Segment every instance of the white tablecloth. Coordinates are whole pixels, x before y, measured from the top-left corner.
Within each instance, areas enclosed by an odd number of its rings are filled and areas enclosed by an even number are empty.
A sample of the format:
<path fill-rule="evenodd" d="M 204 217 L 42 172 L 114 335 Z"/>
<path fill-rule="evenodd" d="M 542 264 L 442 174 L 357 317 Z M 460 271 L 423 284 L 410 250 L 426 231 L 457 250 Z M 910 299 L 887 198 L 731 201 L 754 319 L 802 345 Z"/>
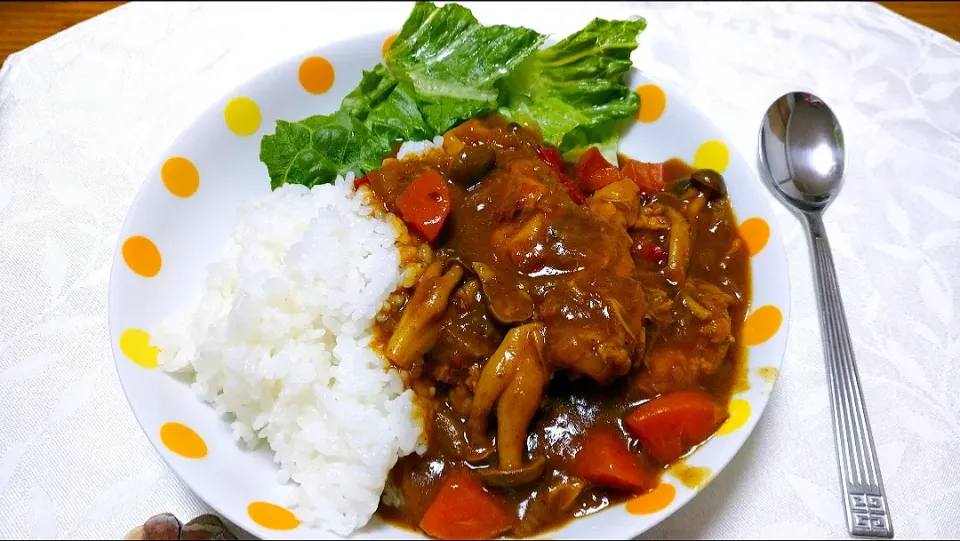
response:
<path fill-rule="evenodd" d="M 399 27 L 409 5 L 205 4 L 141 4 L 123 6 L 10 57 L 0 73 L 0 538 L 117 538 L 152 514 L 168 510 L 186 519 L 207 509 L 157 457 L 130 413 L 114 370 L 106 322 L 109 269 L 120 226 L 145 175 L 167 145 L 208 104 L 240 82 L 281 59 L 354 32 Z M 526 6 L 472 5 L 483 22 L 513 22 L 565 35 L 593 17 L 643 14 L 648 20 L 636 64 L 654 78 L 673 85 L 712 118 L 744 156 L 753 157 L 759 120 L 767 105 L 786 90 L 809 89 L 828 101 L 841 117 L 849 147 L 848 183 L 826 219 L 898 538 L 955 537 L 960 528 L 960 184 L 960 44 L 869 3 L 774 4 L 620 4 L 552 3 Z M 792 305 L 789 343 L 777 387 L 765 415 L 744 449 L 701 495 L 645 537 L 658 538 L 846 538 L 831 429 L 824 366 L 807 249 L 798 220 L 774 202 L 789 254 Z"/>

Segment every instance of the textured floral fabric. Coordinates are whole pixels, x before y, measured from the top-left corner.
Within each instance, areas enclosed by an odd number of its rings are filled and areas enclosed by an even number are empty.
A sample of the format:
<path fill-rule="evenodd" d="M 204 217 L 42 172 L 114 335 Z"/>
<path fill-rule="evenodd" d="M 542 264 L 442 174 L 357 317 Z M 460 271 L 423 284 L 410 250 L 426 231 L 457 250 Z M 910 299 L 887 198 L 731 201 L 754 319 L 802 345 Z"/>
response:
<path fill-rule="evenodd" d="M 166 147 L 195 116 L 232 87 L 281 59 L 356 33 L 399 27 L 410 5 L 255 3 L 129 4 L 66 31 L 9 58 L 0 75 L 0 538 L 118 538 L 152 514 L 169 511 L 187 519 L 207 509 L 154 453 L 129 410 L 114 369 L 107 327 L 108 277 L 118 232 L 140 183 Z M 644 15 L 650 22 L 634 60 L 638 68 L 681 93 L 719 125 L 730 143 L 752 161 L 760 118 L 769 103 L 786 91 L 806 89 L 833 105 L 844 127 L 849 156 L 846 187 L 825 216 L 897 536 L 951 538 L 960 530 L 960 290 L 960 44 L 869 3 L 726 4 L 560 3 L 534 5 L 485 3 L 471 6 L 484 22 L 518 23 L 563 36 L 596 16 Z M 788 251 L 792 300 L 789 341 L 777 388 L 757 429 L 731 464 L 691 503 L 646 534 L 646 538 L 846 538 L 809 254 L 799 220 L 771 198 Z"/>

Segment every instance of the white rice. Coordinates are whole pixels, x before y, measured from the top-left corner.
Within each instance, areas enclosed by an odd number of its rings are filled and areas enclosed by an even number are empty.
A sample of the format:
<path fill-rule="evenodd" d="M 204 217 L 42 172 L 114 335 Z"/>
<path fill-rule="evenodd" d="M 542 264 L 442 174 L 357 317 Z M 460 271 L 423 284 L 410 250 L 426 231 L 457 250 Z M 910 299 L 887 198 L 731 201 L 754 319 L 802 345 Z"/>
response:
<path fill-rule="evenodd" d="M 399 287 L 402 271 L 396 240 L 401 233 L 388 221 L 374 216 L 364 200 L 366 191 L 352 192 L 352 174 L 334 184 L 308 188 L 291 184 L 246 203 L 239 211 L 233 235 L 224 248 L 219 262 L 209 266 L 201 300 L 192 313 L 172 317 L 151 332 L 154 344 L 161 349 L 159 364 L 164 371 L 195 370 L 194 391 L 230 420 L 234 438 L 253 446 L 264 439 L 273 451 L 281 482 L 293 481 L 298 485 L 290 504 L 303 523 L 344 536 L 367 523 L 377 507 L 389 471 L 399 458 L 417 450 L 422 431 L 409 390 L 405 391 L 400 376 L 369 348 L 372 322 L 389 295 Z"/>
<path fill-rule="evenodd" d="M 431 150 L 443 148 L 443 136 L 437 136 L 432 141 L 428 140 L 420 141 L 411 141 L 403 142 L 398 150 L 397 157 L 398 160 L 402 160 L 409 155 L 417 155 L 424 154 Z"/>

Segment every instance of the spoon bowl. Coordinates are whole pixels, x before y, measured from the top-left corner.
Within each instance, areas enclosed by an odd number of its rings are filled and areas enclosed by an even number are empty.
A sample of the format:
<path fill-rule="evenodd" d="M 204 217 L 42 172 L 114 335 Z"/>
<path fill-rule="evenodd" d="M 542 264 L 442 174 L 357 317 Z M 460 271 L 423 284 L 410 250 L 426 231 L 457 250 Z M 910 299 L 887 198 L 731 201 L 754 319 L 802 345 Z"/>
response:
<path fill-rule="evenodd" d="M 766 172 L 765 180 L 774 192 L 784 199 L 786 203 L 804 211 L 822 211 L 832 202 L 842 187 L 846 158 L 846 153 L 839 121 L 831 109 L 817 96 L 803 92 L 794 92 L 782 96 L 769 108 L 762 122 L 759 138 L 761 169 Z"/>

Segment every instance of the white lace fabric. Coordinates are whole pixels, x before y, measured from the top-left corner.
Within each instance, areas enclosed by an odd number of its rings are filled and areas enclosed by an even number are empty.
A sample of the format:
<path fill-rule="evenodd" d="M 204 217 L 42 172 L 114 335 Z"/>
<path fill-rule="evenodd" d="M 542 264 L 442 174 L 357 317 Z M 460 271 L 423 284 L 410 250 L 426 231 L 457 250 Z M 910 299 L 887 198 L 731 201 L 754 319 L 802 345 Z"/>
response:
<path fill-rule="evenodd" d="M 409 10 L 408 4 L 367 5 L 276 3 L 133 3 L 87 21 L 9 58 L 0 74 L 0 538 L 118 538 L 153 514 L 169 510 L 185 520 L 208 510 L 164 464 L 146 440 L 130 411 L 115 373 L 107 327 L 108 276 L 119 229 L 143 178 L 175 136 L 217 97 L 281 59 L 354 34 L 399 27 Z M 481 21 L 521 24 L 562 36 L 596 17 L 645 16 L 649 24 L 636 57 L 637 67 L 680 92 L 719 125 L 728 142 L 753 161 L 760 118 L 769 103 L 788 90 L 810 90 L 829 102 L 842 122 L 849 155 L 846 186 L 825 216 L 897 537 L 952 538 L 960 527 L 960 256 L 960 44 L 871 3 L 731 4 L 558 3 L 521 5 L 471 4 Z M 777 386 L 759 427 L 730 465 L 692 502 L 643 537 L 654 538 L 846 538 L 809 256 L 802 228 L 794 216 L 772 199 L 788 251 L 792 300 L 789 343 Z"/>

